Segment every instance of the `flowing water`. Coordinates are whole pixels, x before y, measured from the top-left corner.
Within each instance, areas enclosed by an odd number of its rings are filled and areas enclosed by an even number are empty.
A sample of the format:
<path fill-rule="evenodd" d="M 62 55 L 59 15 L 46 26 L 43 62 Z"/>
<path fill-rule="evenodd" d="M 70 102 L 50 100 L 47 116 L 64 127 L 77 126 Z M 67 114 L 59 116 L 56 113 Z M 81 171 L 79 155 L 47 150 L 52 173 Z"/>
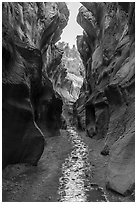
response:
<path fill-rule="evenodd" d="M 70 139 L 73 145 L 73 151 L 68 156 L 62 166 L 62 176 L 59 180 L 60 185 L 59 186 L 58 193 L 60 196 L 60 202 L 91 202 L 89 201 L 96 202 L 107 202 L 106 194 L 102 191 L 104 190 L 96 184 L 92 182 L 92 171 L 91 166 L 88 161 L 88 156 L 89 152 L 88 151 L 88 147 L 84 142 L 78 133 L 75 127 L 68 126 L 68 130 L 67 130 L 70 136 Z"/>

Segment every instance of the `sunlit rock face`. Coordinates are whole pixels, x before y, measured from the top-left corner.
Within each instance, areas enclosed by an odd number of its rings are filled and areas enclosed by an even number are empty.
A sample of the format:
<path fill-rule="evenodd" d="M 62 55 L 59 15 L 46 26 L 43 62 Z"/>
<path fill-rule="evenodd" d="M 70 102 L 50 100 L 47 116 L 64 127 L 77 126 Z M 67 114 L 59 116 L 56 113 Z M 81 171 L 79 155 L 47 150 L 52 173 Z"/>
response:
<path fill-rule="evenodd" d="M 96 139 L 100 139 L 105 138 L 105 145 L 103 150 L 102 148 L 102 155 L 108 155 L 110 152 L 110 161 L 108 165 L 107 176 L 107 187 L 124 195 L 128 192 L 133 190 L 134 184 L 134 122 L 135 118 L 134 114 L 135 110 L 134 108 L 135 94 L 134 90 L 135 80 L 135 13 L 134 9 L 135 7 L 134 3 L 106 3 L 82 2 L 83 6 L 79 9 L 79 13 L 77 17 L 77 21 L 84 30 L 83 36 L 77 36 L 77 41 L 78 49 L 84 65 L 86 74 L 80 96 L 74 107 L 75 116 L 77 125 L 82 129 L 86 129 L 87 135 Z M 80 120 L 82 119 L 84 114 L 86 119 Z"/>
<path fill-rule="evenodd" d="M 72 48 L 70 48 L 66 45 L 64 49 L 65 49 L 62 60 L 63 65 L 64 64 L 67 71 L 67 74 L 66 79 L 70 81 L 71 83 L 71 88 L 69 89 L 67 89 L 70 95 L 73 97 L 73 98 L 75 102 L 78 98 L 81 86 L 82 86 L 84 73 L 84 68 L 81 59 L 79 55 L 79 53 L 76 48 L 74 44 Z"/>
<path fill-rule="evenodd" d="M 51 59 L 53 54 L 56 60 L 57 58 L 57 54 L 55 53 L 60 53 L 61 58 L 60 56 L 61 63 L 57 63 L 59 64 L 57 69 L 52 68 L 52 72 L 50 72 L 50 78 L 52 81 L 54 85 L 54 87 L 61 96 L 66 103 L 69 101 L 71 102 L 75 102 L 78 98 L 83 81 L 84 73 L 84 69 L 83 64 L 79 55 L 79 53 L 76 48 L 74 44 L 72 48 L 70 48 L 68 44 L 64 42 L 58 42 L 56 45 L 56 49 L 52 50 L 49 50 L 49 54 L 51 57 Z"/>
<path fill-rule="evenodd" d="M 60 61 L 61 56 L 59 54 L 56 61 L 48 57 L 48 50 L 54 48 L 54 44 L 60 39 L 60 34 L 62 33 L 62 29 L 67 25 L 69 14 L 66 4 L 61 2 L 57 3 L 51 2 L 40 3 L 32 2 L 33 3 L 28 2 L 12 3 L 2 3 L 3 10 L 2 29 L 2 58 L 3 102 L 3 167 L 9 164 L 22 162 L 36 165 L 44 149 L 45 137 L 38 125 L 44 116 L 46 119 L 45 127 L 52 126 L 52 130 L 58 130 L 61 126 L 62 99 L 55 93 L 53 83 L 48 79 L 48 74 L 51 72 L 52 66 L 56 69 Z M 57 112 L 53 112 L 52 106 Z M 51 115 L 48 113 L 52 109 Z"/>

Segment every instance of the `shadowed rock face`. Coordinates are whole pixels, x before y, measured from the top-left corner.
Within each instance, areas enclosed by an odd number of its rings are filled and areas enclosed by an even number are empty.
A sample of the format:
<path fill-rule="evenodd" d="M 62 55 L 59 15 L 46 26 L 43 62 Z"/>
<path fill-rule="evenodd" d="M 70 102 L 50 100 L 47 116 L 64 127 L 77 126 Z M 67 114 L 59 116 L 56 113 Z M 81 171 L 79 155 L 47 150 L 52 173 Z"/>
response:
<path fill-rule="evenodd" d="M 2 34 L 3 34 L 2 49 L 2 56 L 3 96 L 2 112 L 3 116 L 3 167 L 9 164 L 16 163 L 28 163 L 36 165 L 42 154 L 43 153 L 45 141 L 44 136 L 37 124 L 38 124 L 44 113 L 47 117 L 46 124 L 45 126 L 49 126 L 47 121 L 50 121 L 50 127 L 54 129 L 59 129 L 61 125 L 62 101 L 59 96 L 55 96 L 55 92 L 53 88 L 52 83 L 48 78 L 47 72 L 51 70 L 53 65 L 55 70 L 60 62 L 61 56 L 57 54 L 57 58 L 56 62 L 52 57 L 49 62 L 48 51 L 60 37 L 62 30 L 67 24 L 69 12 L 65 3 L 56 3 L 52 2 L 38 3 L 33 2 L 33 3 L 26 2 L 14 3 L 2 3 L 3 11 L 3 17 L 2 21 L 3 25 Z M 53 112 L 53 105 L 57 112 Z M 44 60 L 44 56 L 46 56 L 46 60 Z M 48 117 L 52 117 L 51 121 Z M 58 124 L 56 119 L 56 118 L 58 118 Z M 48 113 L 52 110 L 51 114 Z"/>
<path fill-rule="evenodd" d="M 30 98 L 31 90 L 30 86 L 30 82 L 29 85 L 24 77 L 25 73 L 25 68 L 23 71 L 23 65 L 17 64 L 10 71 L 3 79 L 3 86 L 2 90 L 3 96 L 3 107 L 2 111 L 3 117 L 2 116 L 3 122 L 2 120 L 3 128 L 3 167 L 10 163 L 27 162 L 31 164 L 36 164 L 40 157 L 43 151 L 44 147 L 44 138 L 34 122 L 33 116 L 33 110 Z"/>
<path fill-rule="evenodd" d="M 51 104 L 50 102 L 49 107 L 47 112 L 47 116 L 48 122 L 47 120 L 47 125 L 50 131 L 52 129 L 57 130 L 61 128 L 61 119 L 62 107 L 63 103 L 60 97 L 59 99 L 57 96 L 54 96 L 52 99 Z"/>
<path fill-rule="evenodd" d="M 82 2 L 83 6 L 79 9 L 79 13 L 77 17 L 77 21 L 84 30 L 83 36 L 77 36 L 77 44 L 85 69 L 86 75 L 81 92 L 80 97 L 75 104 L 74 111 L 77 119 L 76 122 L 82 128 L 86 129 L 87 135 L 96 139 L 100 139 L 105 138 L 105 144 L 101 154 L 106 155 L 110 154 L 110 159 L 107 172 L 107 187 L 124 195 L 129 191 L 133 190 L 134 184 L 134 119 L 135 121 L 134 112 L 134 105 L 135 95 L 134 91 L 135 79 L 135 40 L 134 25 L 135 19 L 134 17 L 135 13 L 134 9 L 136 4 L 132 3 L 108 3 Z M 84 122 L 80 118 L 84 118 Z"/>

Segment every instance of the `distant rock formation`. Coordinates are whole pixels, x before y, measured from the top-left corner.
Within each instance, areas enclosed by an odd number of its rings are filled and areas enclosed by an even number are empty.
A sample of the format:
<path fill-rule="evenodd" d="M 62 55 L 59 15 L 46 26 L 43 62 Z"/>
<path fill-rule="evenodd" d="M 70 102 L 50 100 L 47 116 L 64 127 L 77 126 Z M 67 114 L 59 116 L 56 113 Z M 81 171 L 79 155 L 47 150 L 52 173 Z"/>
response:
<path fill-rule="evenodd" d="M 79 98 L 74 105 L 75 121 L 78 127 L 86 131 L 88 136 L 97 139 L 105 138 L 105 145 L 103 150 L 102 148 L 102 154 L 106 155 L 110 154 L 110 160 L 108 166 L 106 184 L 107 182 L 107 187 L 124 195 L 133 190 L 135 180 L 134 175 L 134 159 L 135 155 L 134 148 L 134 122 L 135 118 L 134 114 L 135 110 L 134 104 L 135 100 L 135 39 L 135 3 L 108 3 L 82 2 L 83 6 L 79 10 L 77 21 L 84 30 L 83 35 L 77 37 L 77 44 L 85 69 L 86 74 Z"/>
<path fill-rule="evenodd" d="M 80 55 L 75 46 L 74 44 L 72 48 L 70 48 L 68 43 L 62 42 L 58 42 L 57 46 L 58 48 L 59 49 L 63 51 L 62 59 L 61 60 L 61 64 L 58 65 L 58 69 L 54 71 L 54 75 L 52 72 L 53 83 L 58 91 L 61 94 L 65 101 L 67 101 L 67 100 L 75 102 L 78 98 L 83 81 L 84 73 L 84 69 L 82 61 L 80 57 Z"/>
<path fill-rule="evenodd" d="M 3 102 L 2 106 L 3 122 L 2 121 L 3 129 L 3 169 L 7 164 L 18 163 L 28 163 L 36 165 L 42 154 L 44 149 L 45 141 L 43 133 L 38 124 L 44 115 L 45 125 L 48 129 L 49 126 L 52 130 L 58 130 L 61 126 L 62 100 L 58 94 L 54 91 L 52 83 L 49 79 L 49 76 L 53 69 L 57 69 L 57 67 L 61 61 L 62 53 L 56 48 L 55 44 L 60 38 L 62 31 L 67 24 L 69 12 L 65 3 L 61 2 L 56 3 L 52 2 L 6 2 L 2 4 L 2 39 L 2 75 L 3 87 L 2 91 L 3 95 Z M 58 52 L 56 57 L 54 60 L 54 56 L 50 57 L 51 50 Z"/>

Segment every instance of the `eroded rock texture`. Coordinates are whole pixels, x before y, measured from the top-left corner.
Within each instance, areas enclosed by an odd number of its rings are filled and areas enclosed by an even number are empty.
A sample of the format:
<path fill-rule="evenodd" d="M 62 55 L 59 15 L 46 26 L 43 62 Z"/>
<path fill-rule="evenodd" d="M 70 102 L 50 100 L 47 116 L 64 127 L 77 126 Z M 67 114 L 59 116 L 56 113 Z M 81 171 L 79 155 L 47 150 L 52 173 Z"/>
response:
<path fill-rule="evenodd" d="M 58 130 L 61 126 L 62 101 L 58 94 L 54 91 L 52 83 L 48 78 L 50 73 L 57 68 L 61 58 L 60 51 L 58 50 L 56 59 L 48 57 L 49 50 L 55 50 L 56 48 L 55 44 L 60 38 L 63 29 L 67 24 L 69 13 L 66 4 L 62 2 L 56 3 L 52 2 L 38 3 L 35 2 L 31 3 L 27 2 L 13 3 L 2 3 L 3 18 L 2 21 L 3 30 L 2 28 L 3 36 L 2 46 L 3 84 L 3 167 L 9 164 L 22 162 L 36 165 L 44 150 L 45 136 L 40 129 L 38 125 L 41 120 L 45 120 L 45 126 L 53 129 L 51 130 Z"/>
<path fill-rule="evenodd" d="M 69 43 L 62 42 L 58 42 L 57 44 L 51 47 L 51 49 L 48 49 L 47 53 L 48 57 L 45 56 L 45 60 L 49 59 L 47 60 L 51 63 L 48 64 L 49 66 L 47 70 L 48 76 L 52 82 L 54 88 L 62 97 L 66 104 L 68 100 L 73 102 L 77 100 L 79 93 L 80 88 L 82 84 L 83 79 L 81 75 L 81 69 L 83 68 L 81 59 L 79 55 L 79 53 L 74 45 L 71 49 L 68 44 Z M 56 65 L 54 65 L 55 60 L 56 61 Z M 56 67 L 57 63 L 58 65 L 56 69 Z"/>
<path fill-rule="evenodd" d="M 86 75 L 79 99 L 78 100 L 75 105 L 74 110 L 77 120 L 78 126 L 82 128 L 86 129 L 87 135 L 96 139 L 100 139 L 105 138 L 105 145 L 103 150 L 102 148 L 102 155 L 106 155 L 110 154 L 110 159 L 107 172 L 107 187 L 124 195 L 129 191 L 133 189 L 135 179 L 134 176 L 134 122 L 135 118 L 134 113 L 134 108 L 135 94 L 134 90 L 135 82 L 135 3 L 108 3 L 82 2 L 83 6 L 79 10 L 77 21 L 84 30 L 83 35 L 81 36 L 77 36 L 77 45 L 86 71 Z"/>

